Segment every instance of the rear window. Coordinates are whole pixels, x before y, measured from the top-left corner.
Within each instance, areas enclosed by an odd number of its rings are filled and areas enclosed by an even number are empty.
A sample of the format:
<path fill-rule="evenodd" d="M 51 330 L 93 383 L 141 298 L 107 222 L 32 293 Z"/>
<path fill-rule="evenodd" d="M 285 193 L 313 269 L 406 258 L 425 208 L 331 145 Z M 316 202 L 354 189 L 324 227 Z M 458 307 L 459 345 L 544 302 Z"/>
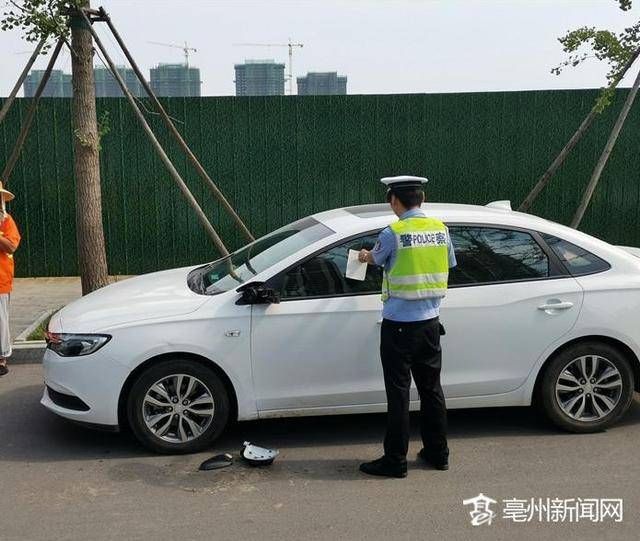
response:
<path fill-rule="evenodd" d="M 449 231 L 456 255 L 457 266 L 450 271 L 449 286 L 458 286 L 540 279 L 550 277 L 549 260 L 542 248 L 528 232 L 483 226 L 450 226 Z"/>
<path fill-rule="evenodd" d="M 560 238 L 547 234 L 542 234 L 543 239 L 560 259 L 570 273 L 575 276 L 582 275 L 591 274 L 604 271 L 609 269 L 610 265 L 605 261 L 594 254 L 578 246 Z"/>

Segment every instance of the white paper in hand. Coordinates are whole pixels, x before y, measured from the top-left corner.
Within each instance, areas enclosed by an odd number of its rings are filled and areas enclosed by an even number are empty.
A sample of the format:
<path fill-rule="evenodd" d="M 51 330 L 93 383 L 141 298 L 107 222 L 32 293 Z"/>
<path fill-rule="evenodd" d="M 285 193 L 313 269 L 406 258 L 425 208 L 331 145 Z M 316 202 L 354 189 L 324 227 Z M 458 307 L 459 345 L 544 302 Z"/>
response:
<path fill-rule="evenodd" d="M 349 250 L 345 276 L 350 279 L 361 281 L 364 281 L 365 279 L 367 268 L 367 263 L 361 263 L 358 259 L 359 252 L 354 250 Z"/>

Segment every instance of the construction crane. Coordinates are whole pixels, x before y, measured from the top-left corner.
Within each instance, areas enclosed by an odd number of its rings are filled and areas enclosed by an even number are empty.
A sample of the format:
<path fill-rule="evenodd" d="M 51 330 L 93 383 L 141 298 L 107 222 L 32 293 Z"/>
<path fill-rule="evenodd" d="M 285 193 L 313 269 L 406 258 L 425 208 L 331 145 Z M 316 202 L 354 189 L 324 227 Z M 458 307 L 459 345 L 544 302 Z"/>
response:
<path fill-rule="evenodd" d="M 189 64 L 189 56 L 190 52 L 197 52 L 197 49 L 188 46 L 188 44 L 185 40 L 184 45 L 180 45 L 150 41 L 147 43 L 163 46 L 181 49 L 183 51 L 185 58 L 185 64 L 188 68 Z"/>
<path fill-rule="evenodd" d="M 288 43 L 284 44 L 264 43 L 237 43 L 233 45 L 240 46 L 265 47 L 288 47 L 289 69 L 288 77 L 289 85 L 289 94 L 293 96 L 293 72 L 292 68 L 293 52 L 293 47 L 303 47 L 303 43 L 293 43 L 290 37 Z"/>

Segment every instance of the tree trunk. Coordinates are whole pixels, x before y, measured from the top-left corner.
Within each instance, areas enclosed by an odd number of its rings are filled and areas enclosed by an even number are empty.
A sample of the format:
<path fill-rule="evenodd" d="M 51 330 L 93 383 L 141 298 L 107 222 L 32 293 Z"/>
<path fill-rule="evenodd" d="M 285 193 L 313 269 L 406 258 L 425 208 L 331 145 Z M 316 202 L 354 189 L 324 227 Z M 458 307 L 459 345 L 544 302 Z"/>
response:
<path fill-rule="evenodd" d="M 108 284 L 108 274 L 102 217 L 101 190 L 99 162 L 99 139 L 97 125 L 93 63 L 93 40 L 81 16 L 71 16 L 72 50 L 73 117 L 74 135 L 74 168 L 76 180 L 76 218 L 78 263 L 81 279 L 83 295 L 95 290 Z M 89 7 L 90 1 L 86 0 L 83 7 Z"/>

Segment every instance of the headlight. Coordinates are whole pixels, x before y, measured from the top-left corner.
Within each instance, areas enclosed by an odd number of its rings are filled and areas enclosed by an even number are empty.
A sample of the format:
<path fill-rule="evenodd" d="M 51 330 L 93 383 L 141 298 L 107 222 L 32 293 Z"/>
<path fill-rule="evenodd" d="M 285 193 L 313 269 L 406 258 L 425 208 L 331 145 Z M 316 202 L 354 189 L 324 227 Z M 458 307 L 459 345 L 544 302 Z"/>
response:
<path fill-rule="evenodd" d="M 111 339 L 111 335 L 89 334 L 80 334 L 54 333 L 47 331 L 45 335 L 47 343 L 47 347 L 59 355 L 66 357 L 88 355 L 95 352 L 107 343 Z"/>

